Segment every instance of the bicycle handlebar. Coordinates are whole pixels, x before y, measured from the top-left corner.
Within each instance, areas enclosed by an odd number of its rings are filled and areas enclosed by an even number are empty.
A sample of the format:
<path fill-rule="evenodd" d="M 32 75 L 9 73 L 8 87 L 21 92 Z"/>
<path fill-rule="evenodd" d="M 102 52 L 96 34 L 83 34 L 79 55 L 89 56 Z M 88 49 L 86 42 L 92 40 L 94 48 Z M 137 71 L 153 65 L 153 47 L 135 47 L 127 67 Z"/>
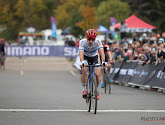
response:
<path fill-rule="evenodd" d="M 103 65 L 86 65 L 83 67 L 94 67 L 101 66 Z"/>
<path fill-rule="evenodd" d="M 103 65 L 86 65 L 83 67 L 94 67 L 101 66 Z M 80 74 L 82 74 L 82 69 L 84 68 L 81 68 Z"/>

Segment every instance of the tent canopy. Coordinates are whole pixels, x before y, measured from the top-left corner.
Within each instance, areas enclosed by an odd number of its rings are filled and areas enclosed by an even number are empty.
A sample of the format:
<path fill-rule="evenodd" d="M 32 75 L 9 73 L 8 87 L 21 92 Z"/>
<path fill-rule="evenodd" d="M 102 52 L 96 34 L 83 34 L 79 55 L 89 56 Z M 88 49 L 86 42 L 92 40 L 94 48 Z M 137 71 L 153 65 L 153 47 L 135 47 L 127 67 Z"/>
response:
<path fill-rule="evenodd" d="M 61 35 L 69 35 L 70 33 L 71 27 L 70 26 L 68 27 L 62 31 Z"/>
<path fill-rule="evenodd" d="M 109 31 L 107 28 L 101 25 L 99 25 L 99 28 L 95 31 L 105 33 Z"/>
<path fill-rule="evenodd" d="M 125 18 L 125 22 L 127 25 L 127 32 L 152 32 L 153 29 L 157 29 L 157 27 L 151 25 L 145 22 L 139 18 L 134 15 L 131 16 L 126 19 Z M 110 28 L 120 28 L 121 27 L 121 23 L 117 23 L 116 25 L 110 26 Z"/>

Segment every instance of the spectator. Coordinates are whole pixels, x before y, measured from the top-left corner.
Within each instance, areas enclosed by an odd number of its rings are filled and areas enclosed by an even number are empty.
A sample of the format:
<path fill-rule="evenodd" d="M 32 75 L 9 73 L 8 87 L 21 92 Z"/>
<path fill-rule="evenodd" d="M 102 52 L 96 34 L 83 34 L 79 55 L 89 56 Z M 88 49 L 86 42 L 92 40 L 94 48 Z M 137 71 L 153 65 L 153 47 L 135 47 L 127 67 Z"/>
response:
<path fill-rule="evenodd" d="M 123 53 L 120 48 L 114 48 L 113 52 L 115 52 L 114 57 L 114 59 L 112 60 L 119 61 L 123 61 L 124 60 L 123 55 Z"/>
<path fill-rule="evenodd" d="M 66 38 L 65 42 L 65 46 L 68 46 L 69 44 L 69 38 Z"/>
<path fill-rule="evenodd" d="M 116 33 L 113 37 L 114 40 L 119 41 L 121 40 L 121 37 L 119 33 Z"/>
<path fill-rule="evenodd" d="M 156 40 L 158 43 L 160 36 L 160 34 L 157 34 L 156 36 Z"/>
<path fill-rule="evenodd" d="M 147 46 L 145 46 L 144 49 L 144 54 L 142 56 L 142 61 L 144 61 L 143 65 L 144 65 L 149 61 L 151 57 L 150 48 Z"/>
<path fill-rule="evenodd" d="M 147 43 L 148 42 L 148 38 L 146 33 L 145 33 L 141 34 L 141 36 L 139 37 L 139 41 L 143 44 Z"/>
<path fill-rule="evenodd" d="M 149 44 L 150 50 L 153 51 L 151 50 L 156 51 L 157 50 L 155 41 L 151 40 L 150 39 Z"/>
<path fill-rule="evenodd" d="M 151 40 L 156 41 L 156 36 L 155 38 L 154 32 L 152 32 L 149 37 L 148 40 Z"/>
<path fill-rule="evenodd" d="M 127 25 L 124 20 L 123 22 L 122 20 L 121 24 L 121 28 L 120 31 L 121 35 L 121 39 L 125 38 L 126 36 L 127 29 Z"/>
<path fill-rule="evenodd" d="M 69 46 L 75 46 L 75 43 L 72 38 L 71 38 L 68 43 Z"/>
<path fill-rule="evenodd" d="M 159 58 L 163 61 L 165 58 L 165 50 L 164 46 L 163 42 L 164 44 L 164 39 L 162 38 L 160 38 L 158 42 L 158 47 L 157 45 L 158 53 L 158 58 Z"/>
<path fill-rule="evenodd" d="M 145 64 L 151 64 L 149 63 L 154 64 L 155 64 L 156 60 L 156 50 L 153 49 L 151 52 L 151 55 L 150 60 Z"/>
<path fill-rule="evenodd" d="M 124 37 L 120 43 L 121 44 L 119 45 L 128 44 L 127 37 L 125 37 L 125 39 Z"/>
<path fill-rule="evenodd" d="M 136 32 L 134 37 L 133 38 L 134 43 L 135 41 L 139 41 L 139 37 L 137 33 Z"/>
<path fill-rule="evenodd" d="M 77 47 L 79 47 L 79 44 L 80 38 L 77 38 L 75 45 Z"/>
<path fill-rule="evenodd" d="M 113 50 L 115 48 L 119 48 L 119 43 L 116 41 L 114 41 L 112 45 Z"/>
<path fill-rule="evenodd" d="M 135 52 L 133 56 L 133 60 L 141 60 L 142 54 L 143 54 L 143 50 L 139 41 L 135 42 Z"/>
<path fill-rule="evenodd" d="M 133 59 L 134 49 L 133 43 L 132 42 L 134 41 L 129 41 L 128 44 L 128 49 L 125 53 L 125 60 L 132 60 Z"/>

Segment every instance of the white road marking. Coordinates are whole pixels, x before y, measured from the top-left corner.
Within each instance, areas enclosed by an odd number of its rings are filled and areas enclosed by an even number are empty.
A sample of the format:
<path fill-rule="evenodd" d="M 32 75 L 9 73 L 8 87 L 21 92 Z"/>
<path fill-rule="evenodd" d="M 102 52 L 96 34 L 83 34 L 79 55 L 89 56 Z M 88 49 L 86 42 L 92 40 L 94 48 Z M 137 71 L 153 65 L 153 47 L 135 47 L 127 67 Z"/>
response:
<path fill-rule="evenodd" d="M 72 109 L 56 109 L 58 110 L 50 109 L 0 109 L 0 112 L 85 112 L 88 110 L 82 110 L 76 109 L 78 110 L 74 109 L 76 110 Z M 144 112 L 142 113 L 147 112 L 152 112 L 150 113 L 156 112 L 160 113 L 161 111 L 161 113 L 165 112 L 165 110 L 117 110 L 111 109 L 109 110 L 97 110 L 97 112 L 125 112 L 129 113 L 130 112 L 136 112 L 134 113 L 139 112 Z"/>
<path fill-rule="evenodd" d="M 20 70 L 20 73 L 23 77 L 24 73 L 23 70 Z"/>
<path fill-rule="evenodd" d="M 77 77 L 77 75 L 72 71 L 69 72 L 74 76 Z"/>

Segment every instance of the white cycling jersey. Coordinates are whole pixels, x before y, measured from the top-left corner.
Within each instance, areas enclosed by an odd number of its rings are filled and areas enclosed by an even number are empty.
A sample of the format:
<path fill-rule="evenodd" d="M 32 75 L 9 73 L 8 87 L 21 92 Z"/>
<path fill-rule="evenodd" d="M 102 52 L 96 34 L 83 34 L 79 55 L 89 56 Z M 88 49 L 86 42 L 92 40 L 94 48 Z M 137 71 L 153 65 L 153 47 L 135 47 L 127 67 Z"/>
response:
<path fill-rule="evenodd" d="M 85 38 L 81 40 L 80 39 L 79 46 L 79 51 L 84 51 L 84 55 L 89 57 L 93 57 L 97 55 L 98 54 L 98 50 L 102 48 L 103 48 L 103 47 L 102 43 L 100 39 L 96 38 L 91 47 L 90 45 L 89 47 L 87 39 Z"/>

